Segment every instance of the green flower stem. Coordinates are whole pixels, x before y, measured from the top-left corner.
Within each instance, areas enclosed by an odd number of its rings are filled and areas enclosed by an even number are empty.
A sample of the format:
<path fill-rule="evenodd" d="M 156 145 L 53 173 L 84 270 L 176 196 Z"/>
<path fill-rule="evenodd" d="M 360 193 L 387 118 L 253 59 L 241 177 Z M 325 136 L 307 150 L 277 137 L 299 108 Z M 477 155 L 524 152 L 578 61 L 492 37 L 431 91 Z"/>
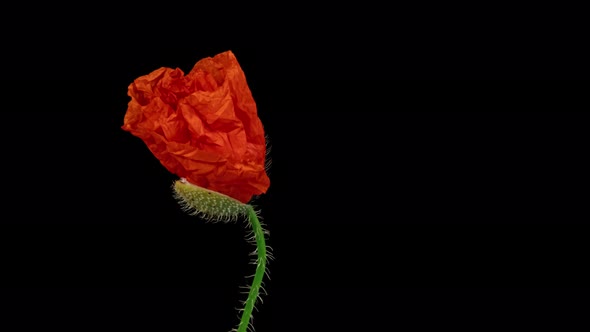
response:
<path fill-rule="evenodd" d="M 247 213 L 250 224 L 254 233 L 257 249 L 257 265 L 256 270 L 248 296 L 245 302 L 245 307 L 243 311 L 240 323 L 237 332 L 246 332 L 252 316 L 252 312 L 256 301 L 257 300 L 264 275 L 267 261 L 265 240 L 264 236 L 264 232 L 256 214 L 252 206 L 248 205 L 247 209 Z"/>
<path fill-rule="evenodd" d="M 173 186 L 174 191 L 174 195 L 179 201 L 184 210 L 193 215 L 199 216 L 209 221 L 226 221 L 235 220 L 247 215 L 253 235 L 248 237 L 248 241 L 254 240 L 256 245 L 256 271 L 244 305 L 240 322 L 237 328 L 231 330 L 235 332 L 246 332 L 252 323 L 252 312 L 259 295 L 262 284 L 263 277 L 266 272 L 267 261 L 268 257 L 272 258 L 272 254 L 267 251 L 265 240 L 265 233 L 254 209 L 251 205 L 244 204 L 239 201 L 225 195 L 188 183 L 184 178 L 175 182 Z"/>

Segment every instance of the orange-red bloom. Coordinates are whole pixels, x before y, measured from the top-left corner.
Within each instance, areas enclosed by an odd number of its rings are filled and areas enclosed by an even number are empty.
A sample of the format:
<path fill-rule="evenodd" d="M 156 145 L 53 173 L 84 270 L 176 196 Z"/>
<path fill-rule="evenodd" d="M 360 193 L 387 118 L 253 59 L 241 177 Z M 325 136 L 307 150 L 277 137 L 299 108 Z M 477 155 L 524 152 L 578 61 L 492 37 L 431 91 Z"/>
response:
<path fill-rule="evenodd" d="M 265 193 L 270 184 L 265 168 L 266 147 L 263 126 L 257 114 L 257 108 L 243 72 L 233 53 L 229 51 L 200 60 L 186 76 L 181 69 L 160 68 L 145 76 L 137 78 L 128 88 L 128 94 L 131 98 L 124 119 L 123 129 L 142 139 L 151 151 L 169 171 L 196 185 L 225 194 L 245 203 L 255 195 Z"/>

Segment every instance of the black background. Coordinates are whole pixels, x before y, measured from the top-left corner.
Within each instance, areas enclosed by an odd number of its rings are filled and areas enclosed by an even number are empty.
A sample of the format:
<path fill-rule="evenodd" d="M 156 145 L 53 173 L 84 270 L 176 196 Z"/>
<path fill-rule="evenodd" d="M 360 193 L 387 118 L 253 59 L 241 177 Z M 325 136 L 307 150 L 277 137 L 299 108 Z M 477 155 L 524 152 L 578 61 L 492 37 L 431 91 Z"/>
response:
<path fill-rule="evenodd" d="M 103 24 L 78 32 L 69 25 L 37 30 L 32 36 L 12 35 L 3 78 L 3 131 L 4 214 L 0 225 L 2 286 L 0 297 L 2 330 L 19 331 L 53 328 L 64 331 L 121 330 L 194 330 L 227 331 L 238 322 L 239 288 L 252 272 L 242 224 L 209 224 L 183 213 L 170 194 L 175 176 L 165 170 L 138 138 L 120 129 L 127 105 L 126 87 L 137 77 L 163 66 L 189 70 L 198 59 L 231 49 L 243 67 L 272 147 L 271 189 L 256 202 L 268 227 L 276 260 L 269 264 L 271 279 L 254 323 L 258 331 L 394 330 L 419 331 L 435 328 L 471 331 L 541 329 L 574 331 L 587 309 L 587 180 L 587 81 L 564 80 L 584 77 L 583 67 L 573 60 L 567 40 L 559 39 L 560 47 L 550 47 L 546 38 L 498 38 L 510 34 L 457 27 L 440 30 L 419 25 L 396 27 L 375 19 L 377 34 L 366 34 L 352 25 L 339 29 L 327 23 L 313 39 L 296 29 L 276 33 L 264 24 L 232 33 L 202 33 L 202 27 L 163 27 L 138 14 L 113 33 Z"/>

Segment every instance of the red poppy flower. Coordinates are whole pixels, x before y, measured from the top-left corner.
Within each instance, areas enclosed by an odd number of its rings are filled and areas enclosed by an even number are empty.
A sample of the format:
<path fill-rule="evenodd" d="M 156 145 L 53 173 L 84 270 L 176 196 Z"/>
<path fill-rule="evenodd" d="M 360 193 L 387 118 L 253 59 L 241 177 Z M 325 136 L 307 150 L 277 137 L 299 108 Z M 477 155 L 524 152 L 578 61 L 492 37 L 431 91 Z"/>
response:
<path fill-rule="evenodd" d="M 128 88 L 128 94 L 131 98 L 124 119 L 123 129 L 142 139 L 151 151 L 169 171 L 198 186 L 224 194 L 246 203 L 255 195 L 265 193 L 270 184 L 265 168 L 266 147 L 263 126 L 257 114 L 257 108 L 243 72 L 233 53 L 229 51 L 200 60 L 186 76 L 181 69 L 160 68 L 147 75 L 137 78 Z"/>

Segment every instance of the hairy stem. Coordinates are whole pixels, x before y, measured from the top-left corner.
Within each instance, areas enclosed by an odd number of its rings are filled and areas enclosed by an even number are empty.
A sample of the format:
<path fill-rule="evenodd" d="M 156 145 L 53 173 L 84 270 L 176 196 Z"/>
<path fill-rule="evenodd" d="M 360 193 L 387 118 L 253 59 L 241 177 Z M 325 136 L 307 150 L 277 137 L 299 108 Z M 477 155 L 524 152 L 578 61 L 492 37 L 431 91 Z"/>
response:
<path fill-rule="evenodd" d="M 257 251 L 256 271 L 248 295 L 237 332 L 246 332 L 250 322 L 255 303 L 258 297 L 265 271 L 267 261 L 265 240 L 264 236 L 264 232 L 256 214 L 252 206 L 248 206 L 248 210 L 247 212 L 249 221 L 255 236 Z"/>

